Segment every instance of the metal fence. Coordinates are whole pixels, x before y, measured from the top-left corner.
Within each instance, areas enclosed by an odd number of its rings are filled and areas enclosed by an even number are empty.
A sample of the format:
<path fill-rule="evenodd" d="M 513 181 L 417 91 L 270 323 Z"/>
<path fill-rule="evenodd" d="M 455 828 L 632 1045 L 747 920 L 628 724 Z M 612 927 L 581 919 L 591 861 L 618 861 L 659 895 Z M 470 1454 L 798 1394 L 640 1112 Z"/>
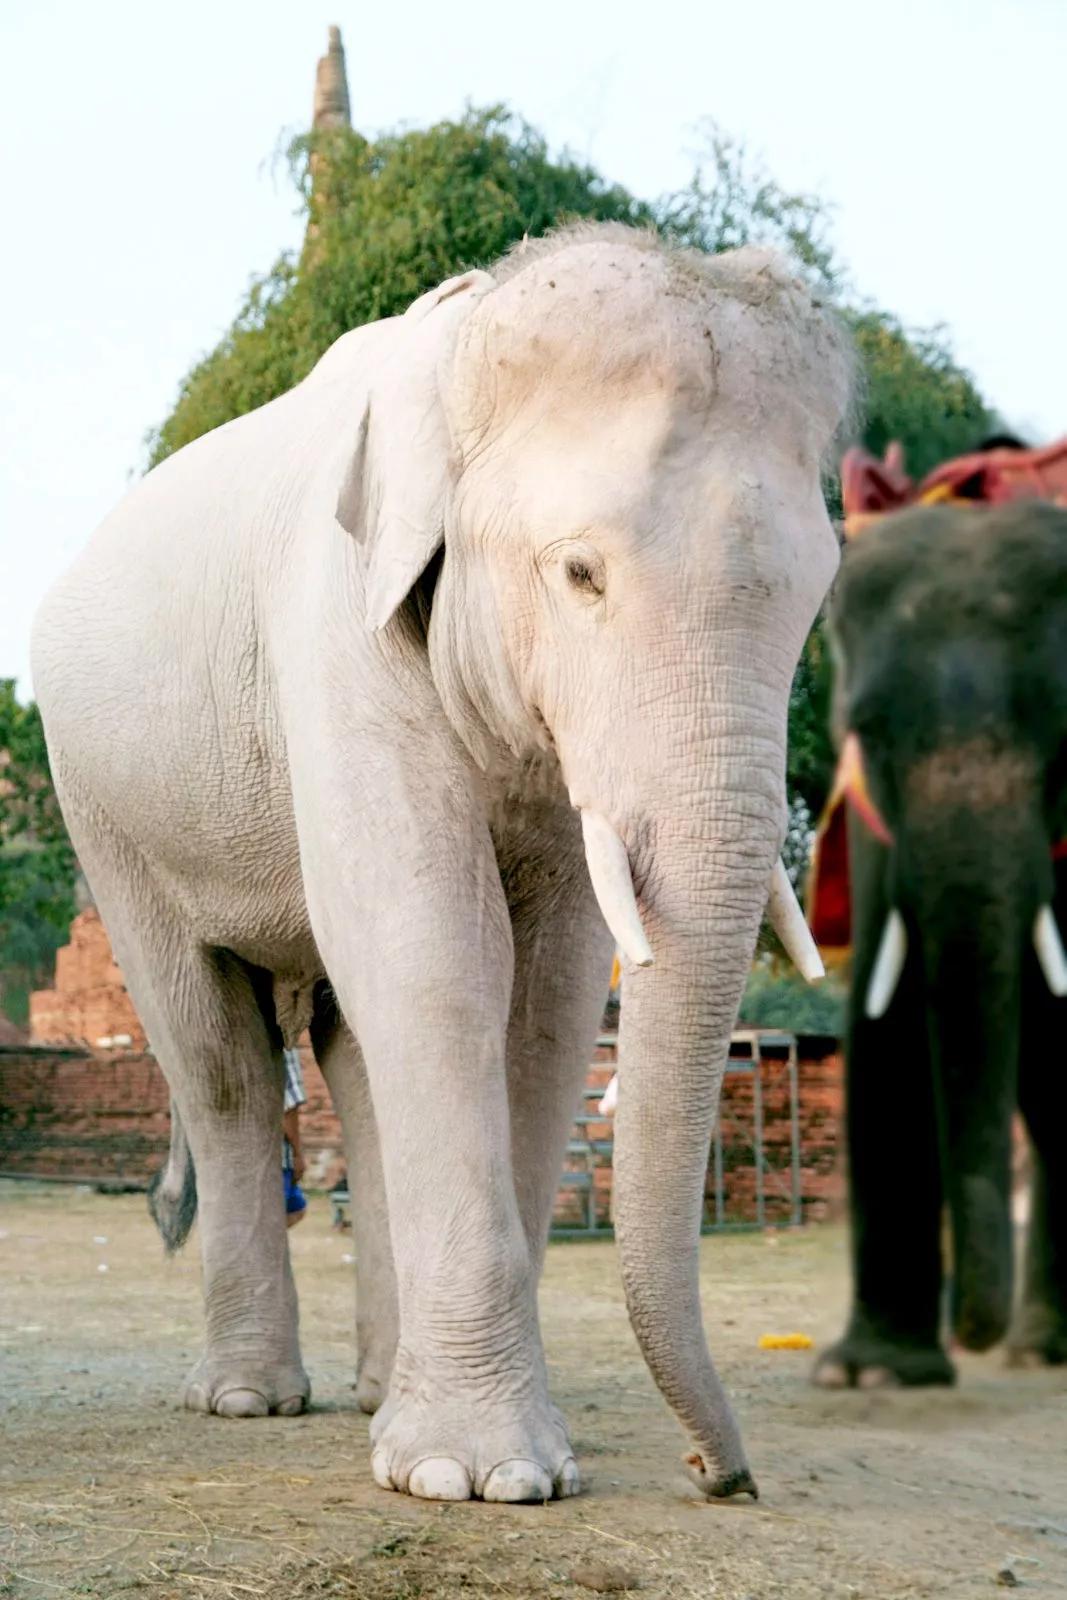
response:
<path fill-rule="evenodd" d="M 774 1210 L 774 1226 L 795 1227 L 802 1224 L 802 1199 L 797 1036 L 777 1031 L 753 1030 L 734 1033 L 721 1093 L 719 1113 L 711 1145 L 702 1232 L 753 1231 L 767 1226 L 769 1206 Z M 561 1191 L 578 1197 L 583 1218 L 578 1224 L 554 1226 L 552 1236 L 560 1238 L 612 1233 L 610 1221 L 600 1219 L 595 1171 L 612 1166 L 613 1138 L 591 1137 L 588 1130 L 606 1120 L 595 1108 L 603 1090 L 586 1088 L 582 1110 L 576 1118 L 575 1133 L 568 1146 L 569 1170 L 563 1174 Z M 776 1068 L 785 1075 L 788 1159 L 773 1164 L 768 1161 L 765 1114 L 766 1094 L 765 1075 Z M 753 1194 L 752 1215 L 741 1218 L 730 1215 L 730 1173 L 751 1171 Z M 731 1083 L 751 1082 L 748 1095 L 731 1093 Z M 599 1045 L 615 1044 L 613 1034 L 599 1038 Z"/>

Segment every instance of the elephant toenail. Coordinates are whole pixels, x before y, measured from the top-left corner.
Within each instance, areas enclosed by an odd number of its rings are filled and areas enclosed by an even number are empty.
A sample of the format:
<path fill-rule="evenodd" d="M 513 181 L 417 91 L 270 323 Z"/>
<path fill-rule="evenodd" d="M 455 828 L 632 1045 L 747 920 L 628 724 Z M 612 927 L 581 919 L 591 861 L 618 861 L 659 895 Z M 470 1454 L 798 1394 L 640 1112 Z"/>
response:
<path fill-rule="evenodd" d="M 884 1366 L 876 1366 L 863 1369 L 858 1375 L 857 1386 L 862 1390 L 870 1390 L 900 1387 L 900 1381 L 896 1374 Z"/>
<path fill-rule="evenodd" d="M 269 1415 L 270 1408 L 267 1399 L 257 1391 L 245 1388 L 234 1388 L 216 1396 L 214 1404 L 215 1413 L 220 1416 L 231 1418 L 244 1418 L 261 1417 Z"/>
<path fill-rule="evenodd" d="M 301 1395 L 295 1395 L 279 1402 L 276 1409 L 278 1415 L 285 1416 L 294 1416 L 302 1414 L 306 1408 L 306 1398 Z"/>
<path fill-rule="evenodd" d="M 534 1461 L 518 1458 L 499 1463 L 488 1475 L 481 1493 L 484 1501 L 519 1503 L 542 1503 L 552 1498 L 553 1490 L 552 1480 L 546 1470 Z"/>
<path fill-rule="evenodd" d="M 418 1498 L 446 1501 L 460 1501 L 469 1499 L 471 1495 L 471 1481 L 467 1471 L 460 1462 L 448 1457 L 428 1457 L 420 1461 L 410 1473 L 408 1481 L 408 1492 Z"/>
<path fill-rule="evenodd" d="M 579 1469 L 577 1463 L 573 1457 L 569 1457 L 563 1464 L 557 1477 L 556 1484 L 556 1491 L 560 1499 L 576 1495 L 580 1492 L 581 1484 Z"/>
<path fill-rule="evenodd" d="M 812 1382 L 817 1386 L 829 1389 L 843 1389 L 849 1387 L 849 1375 L 845 1365 L 835 1360 L 827 1360 L 818 1364 L 812 1375 Z"/>
<path fill-rule="evenodd" d="M 373 1451 L 371 1459 L 371 1466 L 372 1474 L 377 1485 L 381 1488 L 391 1490 L 395 1488 L 388 1466 L 386 1453 L 382 1448 L 378 1448 Z"/>

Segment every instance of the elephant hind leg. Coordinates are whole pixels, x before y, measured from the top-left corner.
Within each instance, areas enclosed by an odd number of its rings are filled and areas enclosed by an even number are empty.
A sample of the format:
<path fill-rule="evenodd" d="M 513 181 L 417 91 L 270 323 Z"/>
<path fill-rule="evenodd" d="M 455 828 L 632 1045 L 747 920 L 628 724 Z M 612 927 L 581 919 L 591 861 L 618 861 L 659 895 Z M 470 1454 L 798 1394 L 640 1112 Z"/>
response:
<path fill-rule="evenodd" d="M 189 1215 L 191 1168 L 195 1174 L 207 1326 L 205 1351 L 185 1389 L 188 1407 L 228 1416 L 293 1414 L 305 1408 L 309 1390 L 299 1353 L 296 1294 L 288 1254 L 281 1169 L 282 1067 L 280 1041 L 269 1006 L 269 977 L 227 951 L 204 946 L 191 931 L 179 907 L 160 888 L 148 866 L 97 812 L 87 814 L 66 796 L 65 814 L 129 989 L 167 1082 L 189 1154 L 179 1153 L 181 1181 L 169 1165 L 155 1192 L 155 1213 L 176 1243 Z"/>
<path fill-rule="evenodd" d="M 1033 1173 L 1021 1296 L 1008 1341 L 1009 1361 L 1020 1366 L 1062 1365 L 1067 1363 L 1067 1176 L 1063 1154 L 1064 1130 L 1067 1125 L 1067 1084 L 1058 1063 L 1065 1001 L 1051 998 L 1042 982 L 1029 1002 L 1020 1062 L 1020 1106 L 1030 1135 Z"/>
<path fill-rule="evenodd" d="M 1036 1151 L 1022 1293 L 1008 1341 L 1008 1361 L 1013 1366 L 1057 1366 L 1067 1364 L 1067 1186 L 1040 1154 Z"/>
<path fill-rule="evenodd" d="M 356 1262 L 356 1399 L 363 1412 L 375 1413 L 386 1396 L 398 1338 L 397 1291 L 379 1139 L 362 1052 L 340 1015 L 327 983 L 316 986 L 311 1031 L 313 1049 L 341 1123 L 352 1208 L 353 1245 Z"/>

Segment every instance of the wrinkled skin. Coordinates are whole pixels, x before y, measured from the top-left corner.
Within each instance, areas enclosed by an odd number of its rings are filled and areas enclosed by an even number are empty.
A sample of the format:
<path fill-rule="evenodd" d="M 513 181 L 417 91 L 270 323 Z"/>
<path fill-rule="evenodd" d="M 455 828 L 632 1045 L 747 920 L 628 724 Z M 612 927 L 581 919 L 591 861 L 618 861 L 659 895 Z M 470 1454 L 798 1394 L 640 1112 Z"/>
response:
<path fill-rule="evenodd" d="M 882 846 L 855 816 L 849 821 L 855 949 L 848 1038 L 848 1125 L 853 1237 L 854 1306 L 844 1338 L 820 1358 L 815 1380 L 829 1386 L 948 1383 L 955 1373 L 943 1345 L 942 1209 L 946 1206 L 953 1236 L 949 1320 L 960 1345 L 981 1351 L 1005 1336 L 1012 1312 L 1011 1118 L 1020 1106 L 1031 1135 L 1036 1173 L 1025 1282 L 1009 1345 L 1019 1361 L 1067 1361 L 1067 1182 L 1062 1151 L 1067 1108 L 1063 1047 L 1067 1000 L 1054 998 L 1034 954 L 1032 930 L 1039 907 L 1050 902 L 1061 930 L 1067 929 L 1067 862 L 1053 860 L 1051 848 L 1067 834 L 1067 513 L 1042 504 L 990 509 L 929 508 L 893 517 L 862 535 L 847 549 L 832 614 L 839 655 L 838 724 L 859 734 L 873 798 L 894 839 Z M 907 960 L 891 1005 L 879 1021 L 865 1015 L 865 1001 L 881 933 L 892 905 L 900 909 L 907 932 Z"/>
<path fill-rule="evenodd" d="M 233 1416 L 300 1409 L 306 1398 L 278 1172 L 281 1046 L 307 1022 L 343 1117 L 356 1198 L 360 1402 L 371 1411 L 377 1481 L 422 1497 L 540 1500 L 578 1487 L 567 1431 L 548 1396 L 535 1293 L 565 1142 L 608 981 L 612 945 L 590 888 L 576 807 L 595 809 L 620 839 L 656 964 L 625 978 L 616 1214 L 631 1318 L 657 1382 L 691 1436 L 690 1471 L 708 1495 L 753 1488 L 738 1434 L 706 1348 L 697 1293 L 696 1249 L 707 1147 L 729 1038 L 783 830 L 785 726 L 790 675 L 838 556 L 820 492 L 820 463 L 847 397 L 847 359 L 826 314 L 761 250 L 705 261 L 615 226 L 572 231 L 423 297 L 404 317 L 346 334 L 293 393 L 189 446 L 136 486 L 46 602 L 36 625 L 33 672 L 64 812 L 171 1092 L 197 1173 L 207 1315 L 207 1348 L 187 1391 L 189 1404 Z M 160 1222 L 181 1218 L 182 1174 L 169 1169 L 156 1197 Z"/>

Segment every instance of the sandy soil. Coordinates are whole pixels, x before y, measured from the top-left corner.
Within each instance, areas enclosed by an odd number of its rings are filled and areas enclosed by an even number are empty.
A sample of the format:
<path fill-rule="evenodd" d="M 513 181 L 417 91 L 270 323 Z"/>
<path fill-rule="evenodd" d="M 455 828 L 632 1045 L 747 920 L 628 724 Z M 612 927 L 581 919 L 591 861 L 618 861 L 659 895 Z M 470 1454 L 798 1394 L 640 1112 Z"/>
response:
<path fill-rule="evenodd" d="M 1034 1596 L 1067 1595 L 1067 1373 L 1009 1373 L 998 1356 L 964 1359 L 960 1389 L 930 1394 L 826 1395 L 807 1386 L 808 1354 L 759 1352 L 760 1333 L 805 1330 L 821 1341 L 838 1330 L 846 1297 L 844 1238 L 838 1230 L 706 1239 L 703 1246 L 705 1309 L 721 1369 L 738 1406 L 763 1499 L 717 1507 L 697 1502 L 679 1468 L 681 1439 L 642 1366 L 624 1312 L 610 1243 L 558 1244 L 550 1250 L 542 1301 L 555 1396 L 569 1418 L 587 1489 L 578 1499 L 546 1507 L 430 1506 L 377 1490 L 368 1471 L 367 1421 L 353 1407 L 349 1236 L 332 1233 L 324 1199 L 292 1237 L 315 1410 L 305 1418 L 234 1422 L 183 1413 L 174 1394 L 199 1345 L 197 1252 L 165 1263 L 139 1196 L 108 1198 L 69 1188 L 0 1184 L 0 1439 L 0 1596 L 48 1598 L 69 1595 L 223 1600 L 364 1597 L 375 1600 L 450 1600 L 454 1597 L 577 1597 L 633 1585 L 645 1596 L 739 1600 L 920 1596 L 976 1597 L 1015 1583 Z"/>

